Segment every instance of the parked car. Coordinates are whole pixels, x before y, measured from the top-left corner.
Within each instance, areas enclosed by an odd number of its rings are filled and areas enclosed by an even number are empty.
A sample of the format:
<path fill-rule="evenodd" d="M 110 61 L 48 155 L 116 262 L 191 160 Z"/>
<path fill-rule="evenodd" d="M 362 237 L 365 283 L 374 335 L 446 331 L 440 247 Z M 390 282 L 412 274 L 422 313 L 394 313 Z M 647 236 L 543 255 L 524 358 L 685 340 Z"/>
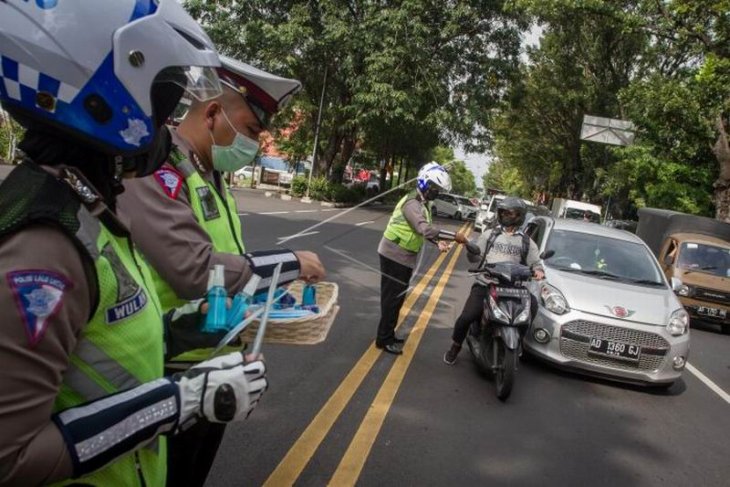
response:
<path fill-rule="evenodd" d="M 615 380 L 647 385 L 669 386 L 680 377 L 688 359 L 690 338 L 689 329 L 689 315 L 675 295 L 652 252 L 640 238 L 628 232 L 580 221 L 537 216 L 527 227 L 527 234 L 536 242 L 542 253 L 545 265 L 545 280 L 531 283 L 531 292 L 539 301 L 538 312 L 524 340 L 525 349 L 533 355 L 566 368 Z"/>
<path fill-rule="evenodd" d="M 443 215 L 460 220 L 467 220 L 476 218 L 477 209 L 467 197 L 444 193 L 437 196 L 432 206 L 434 215 Z"/>
<path fill-rule="evenodd" d="M 246 166 L 235 172 L 235 176 L 240 176 L 246 179 L 252 179 L 254 170 L 253 166 Z"/>

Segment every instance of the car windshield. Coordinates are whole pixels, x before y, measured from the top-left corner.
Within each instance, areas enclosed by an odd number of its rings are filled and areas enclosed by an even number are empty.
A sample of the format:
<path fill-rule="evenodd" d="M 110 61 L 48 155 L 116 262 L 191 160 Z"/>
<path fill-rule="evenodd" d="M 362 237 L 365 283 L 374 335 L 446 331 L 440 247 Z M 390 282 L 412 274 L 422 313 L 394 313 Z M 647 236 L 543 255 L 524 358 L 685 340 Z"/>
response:
<path fill-rule="evenodd" d="M 686 242 L 681 245 L 680 250 L 678 264 L 680 268 L 714 275 L 724 277 L 730 277 L 730 249 L 720 247 L 712 245 L 690 242 Z"/>
<path fill-rule="evenodd" d="M 468 206 L 472 206 L 472 204 L 470 200 L 464 197 L 457 197 L 457 202 L 462 205 Z"/>
<path fill-rule="evenodd" d="M 600 223 L 600 215 L 589 210 L 583 210 L 575 208 L 567 208 L 565 214 L 565 218 L 570 219 L 586 220 L 595 223 Z"/>
<path fill-rule="evenodd" d="M 547 245 L 547 249 L 554 251 L 554 255 L 546 260 L 546 265 L 551 268 L 588 275 L 601 279 L 613 280 L 641 285 L 654 286 L 665 286 L 658 267 L 655 263 L 650 253 L 643 245 L 622 240 L 585 233 L 563 230 L 554 230 L 550 235 Z"/>

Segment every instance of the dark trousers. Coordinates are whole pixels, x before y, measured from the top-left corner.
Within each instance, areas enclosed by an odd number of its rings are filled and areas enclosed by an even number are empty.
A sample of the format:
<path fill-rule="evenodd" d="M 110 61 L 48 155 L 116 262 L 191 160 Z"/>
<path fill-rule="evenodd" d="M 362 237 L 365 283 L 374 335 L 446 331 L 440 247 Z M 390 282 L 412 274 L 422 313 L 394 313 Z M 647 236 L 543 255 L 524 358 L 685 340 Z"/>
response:
<path fill-rule="evenodd" d="M 487 297 L 488 291 L 488 287 L 476 283 L 472 286 L 470 294 L 464 306 L 461 314 L 454 325 L 454 330 L 452 334 L 452 340 L 457 344 L 461 345 L 466 337 L 470 327 L 474 323 L 480 323 L 484 306 L 484 301 Z M 535 297 L 530 294 L 531 304 L 531 314 L 534 320 L 537 310 L 537 301 Z"/>
<path fill-rule="evenodd" d="M 470 326 L 475 322 L 480 322 L 483 311 L 484 301 L 487 297 L 488 287 L 477 284 L 474 284 L 461 313 L 454 326 L 452 336 L 452 340 L 458 344 L 462 344 L 468 332 Z"/>
<path fill-rule="evenodd" d="M 198 423 L 183 432 L 168 438 L 167 481 L 166 486 L 171 487 L 202 487 L 212 466 L 224 434 L 226 424 L 209 422 L 201 419 Z"/>
<path fill-rule="evenodd" d="M 376 342 L 377 346 L 384 346 L 392 343 L 395 337 L 394 329 L 397 324 L 399 313 L 405 299 L 405 295 L 412 275 L 413 269 L 390 259 L 380 255 L 381 287 L 381 318 L 378 326 Z"/>

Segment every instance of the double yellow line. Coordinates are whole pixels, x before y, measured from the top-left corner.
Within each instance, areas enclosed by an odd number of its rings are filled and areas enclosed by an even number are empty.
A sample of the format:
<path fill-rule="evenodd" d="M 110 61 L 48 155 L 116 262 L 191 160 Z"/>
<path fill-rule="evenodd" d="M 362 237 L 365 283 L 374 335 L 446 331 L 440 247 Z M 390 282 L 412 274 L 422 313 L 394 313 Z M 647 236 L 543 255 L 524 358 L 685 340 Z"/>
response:
<path fill-rule="evenodd" d="M 354 485 L 360 473 L 391 404 L 409 366 L 437 303 L 444 289 L 462 248 L 458 247 L 452 256 L 417 322 L 414 326 L 404 347 L 404 355 L 398 358 L 377 395 L 372 406 L 351 443 L 331 481 L 331 485 Z M 379 357 L 380 352 L 373 342 L 295 443 L 266 481 L 263 486 L 276 487 L 294 484 Z M 448 254 L 444 253 L 438 257 L 407 298 L 401 311 L 398 326 L 400 326 L 445 259 Z M 467 229 L 468 223 L 459 230 Z"/>

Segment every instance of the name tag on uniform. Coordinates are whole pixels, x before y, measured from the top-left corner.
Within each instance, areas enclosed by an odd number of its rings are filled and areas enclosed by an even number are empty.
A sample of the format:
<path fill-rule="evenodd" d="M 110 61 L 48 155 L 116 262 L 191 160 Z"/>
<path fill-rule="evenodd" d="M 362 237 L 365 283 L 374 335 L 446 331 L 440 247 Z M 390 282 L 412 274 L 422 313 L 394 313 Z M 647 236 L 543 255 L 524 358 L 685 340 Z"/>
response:
<path fill-rule="evenodd" d="M 200 200 L 204 218 L 206 221 L 215 219 L 220 217 L 220 214 L 214 195 L 208 186 L 195 188 Z"/>

